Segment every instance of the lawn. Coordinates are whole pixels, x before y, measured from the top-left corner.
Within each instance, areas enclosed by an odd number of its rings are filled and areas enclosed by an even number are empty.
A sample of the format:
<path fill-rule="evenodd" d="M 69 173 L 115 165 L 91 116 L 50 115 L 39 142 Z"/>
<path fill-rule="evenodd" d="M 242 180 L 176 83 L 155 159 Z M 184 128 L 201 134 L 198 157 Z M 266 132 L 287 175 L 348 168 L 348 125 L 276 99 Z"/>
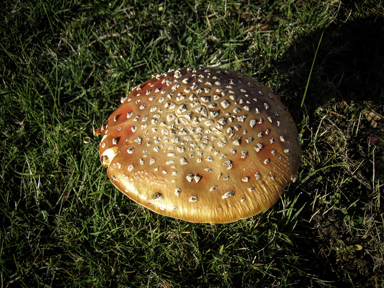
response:
<path fill-rule="evenodd" d="M 0 287 L 374 287 L 384 287 L 384 211 L 383 207 L 384 155 L 384 2 L 363 0 L 194 1 L 97 1 L 53 0 L 49 1 L 5 0 L 0 9 L 0 147 Z M 210 66 L 238 70 L 257 79 L 274 90 L 289 109 L 297 125 L 301 138 L 303 154 L 298 180 L 289 186 L 279 201 L 271 208 L 259 215 L 230 224 L 195 224 L 158 215 L 128 199 L 113 186 L 100 162 L 98 148 L 101 137 L 92 134 L 120 104 L 120 98 L 137 85 L 168 68 Z"/>

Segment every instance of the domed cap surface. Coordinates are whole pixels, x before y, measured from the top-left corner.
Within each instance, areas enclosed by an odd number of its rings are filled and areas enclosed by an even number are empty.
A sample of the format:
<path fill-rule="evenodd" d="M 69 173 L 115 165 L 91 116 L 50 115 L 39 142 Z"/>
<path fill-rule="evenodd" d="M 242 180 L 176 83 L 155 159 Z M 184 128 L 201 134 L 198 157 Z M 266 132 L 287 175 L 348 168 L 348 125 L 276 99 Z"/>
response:
<path fill-rule="evenodd" d="M 136 202 L 159 214 L 192 222 L 209 223 L 226 223 L 249 217 L 264 211 L 273 205 L 284 191 L 285 186 L 296 179 L 301 157 L 301 150 L 298 140 L 298 131 L 290 114 L 272 91 L 248 76 L 241 73 L 223 69 L 207 68 L 184 68 L 159 75 L 134 88 L 102 126 L 95 131 L 95 135 L 104 135 L 99 148 L 101 161 L 108 170 L 108 175 L 113 184 L 122 192 Z"/>

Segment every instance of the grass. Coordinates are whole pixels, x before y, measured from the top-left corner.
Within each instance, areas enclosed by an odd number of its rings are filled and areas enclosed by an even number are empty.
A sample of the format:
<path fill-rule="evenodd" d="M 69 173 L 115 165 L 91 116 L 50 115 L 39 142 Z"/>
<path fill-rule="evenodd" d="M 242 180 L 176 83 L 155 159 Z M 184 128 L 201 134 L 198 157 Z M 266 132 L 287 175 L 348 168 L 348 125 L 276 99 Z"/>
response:
<path fill-rule="evenodd" d="M 293 1 L 287 0 L 269 1 L 190 1 L 23 1 L 6 0 L 1 7 L 0 38 L 0 152 L 2 163 L 0 170 L 0 282 L 2 287 L 325 287 L 384 287 L 383 181 L 384 177 L 384 46 L 378 41 L 384 37 L 383 1 Z M 209 65 L 235 69 L 256 77 L 265 84 L 274 88 L 289 108 L 299 128 L 303 145 L 303 160 L 298 181 L 290 186 L 275 206 L 261 214 L 239 222 L 223 225 L 193 224 L 156 215 L 129 200 L 112 186 L 98 158 L 98 139 L 92 133 L 119 104 L 119 98 L 136 85 L 170 68 Z"/>

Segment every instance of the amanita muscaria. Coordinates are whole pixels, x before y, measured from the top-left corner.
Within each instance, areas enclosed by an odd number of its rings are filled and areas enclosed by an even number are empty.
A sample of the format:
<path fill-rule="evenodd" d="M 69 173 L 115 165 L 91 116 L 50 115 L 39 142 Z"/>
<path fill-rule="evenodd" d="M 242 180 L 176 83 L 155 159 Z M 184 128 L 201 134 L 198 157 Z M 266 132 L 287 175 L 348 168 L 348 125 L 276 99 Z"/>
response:
<path fill-rule="evenodd" d="M 212 223 L 227 223 L 255 215 L 271 207 L 279 198 L 287 184 L 296 180 L 301 158 L 301 153 L 297 128 L 290 114 L 274 93 L 254 79 L 241 73 L 224 69 L 203 68 L 185 68 L 158 75 L 133 89 L 103 125 L 95 131 L 95 135 L 103 135 L 99 150 L 101 160 L 103 165 L 108 168 L 108 175 L 111 181 L 117 188 L 131 199 L 157 213 L 191 222 Z"/>

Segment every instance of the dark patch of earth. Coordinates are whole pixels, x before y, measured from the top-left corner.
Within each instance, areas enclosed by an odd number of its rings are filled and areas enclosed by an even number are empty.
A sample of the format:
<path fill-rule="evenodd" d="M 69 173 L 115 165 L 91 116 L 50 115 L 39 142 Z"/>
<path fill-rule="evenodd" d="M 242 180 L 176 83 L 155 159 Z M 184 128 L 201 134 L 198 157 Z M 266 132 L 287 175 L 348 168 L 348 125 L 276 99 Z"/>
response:
<path fill-rule="evenodd" d="M 342 285 L 349 285 L 357 287 L 375 287 L 377 284 L 375 274 L 380 275 L 384 273 L 383 269 L 375 269 L 373 258 L 366 252 L 376 248 L 367 246 L 367 243 L 363 244 L 361 238 L 353 235 L 349 232 L 344 222 L 344 219 L 340 212 L 333 210 L 323 216 L 320 212 L 314 216 L 312 220 L 316 229 L 315 233 L 319 239 L 318 256 L 324 259 L 329 266 L 328 273 L 334 275 L 322 275 L 333 280 L 335 284 Z M 364 244 L 361 251 L 358 245 Z"/>

